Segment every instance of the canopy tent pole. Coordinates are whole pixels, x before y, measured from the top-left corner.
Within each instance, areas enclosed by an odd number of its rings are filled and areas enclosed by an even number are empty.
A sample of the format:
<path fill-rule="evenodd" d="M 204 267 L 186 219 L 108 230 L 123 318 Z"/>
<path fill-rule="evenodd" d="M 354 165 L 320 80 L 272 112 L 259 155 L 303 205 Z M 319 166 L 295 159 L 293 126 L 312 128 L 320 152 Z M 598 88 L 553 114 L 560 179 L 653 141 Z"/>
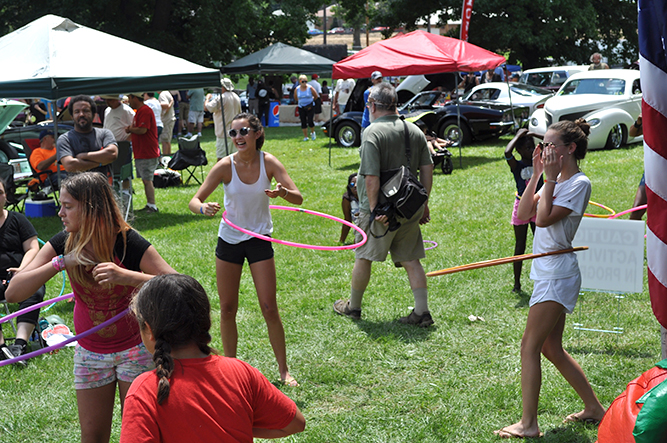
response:
<path fill-rule="evenodd" d="M 225 143 L 225 148 L 226 156 L 229 156 L 229 150 L 227 137 L 226 130 L 226 123 L 224 107 L 224 95 L 222 91 L 220 93 L 220 103 L 222 115 L 223 132 L 223 136 Z"/>

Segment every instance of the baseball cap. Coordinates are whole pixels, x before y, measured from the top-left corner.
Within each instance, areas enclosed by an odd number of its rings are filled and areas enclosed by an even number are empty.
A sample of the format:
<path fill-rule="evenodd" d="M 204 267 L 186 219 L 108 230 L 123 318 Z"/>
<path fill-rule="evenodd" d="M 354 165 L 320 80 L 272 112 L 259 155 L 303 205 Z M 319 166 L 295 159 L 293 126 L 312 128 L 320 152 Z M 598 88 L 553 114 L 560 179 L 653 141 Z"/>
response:
<path fill-rule="evenodd" d="M 317 79 L 319 78 L 318 74 L 312 74 L 312 79 Z"/>
<path fill-rule="evenodd" d="M 120 96 L 118 95 L 100 95 L 100 98 L 104 100 L 120 100 Z"/>
<path fill-rule="evenodd" d="M 39 137 L 40 141 L 45 137 L 48 135 L 54 136 L 54 132 L 52 130 L 48 129 L 45 129 L 41 131 Z"/>
<path fill-rule="evenodd" d="M 374 71 L 371 75 L 371 80 L 375 80 L 383 77 L 382 73 L 379 71 Z"/>

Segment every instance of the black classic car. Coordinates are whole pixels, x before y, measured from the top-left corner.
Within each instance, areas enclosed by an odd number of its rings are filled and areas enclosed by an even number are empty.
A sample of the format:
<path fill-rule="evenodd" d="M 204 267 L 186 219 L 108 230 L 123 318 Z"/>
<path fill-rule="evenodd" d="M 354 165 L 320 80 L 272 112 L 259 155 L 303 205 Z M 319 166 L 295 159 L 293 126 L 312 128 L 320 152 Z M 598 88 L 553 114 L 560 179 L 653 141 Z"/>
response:
<path fill-rule="evenodd" d="M 514 107 L 513 111 L 509 106 L 499 104 L 495 105 L 478 106 L 472 102 L 459 102 L 458 107 L 456 102 L 446 100 L 446 93 L 438 91 L 430 91 L 417 94 L 405 104 L 399 107 L 399 113 L 413 120 L 420 119 L 441 138 L 452 140 L 456 147 L 462 138 L 464 146 L 474 141 L 497 137 L 523 124 L 523 117 L 527 115 L 527 109 L 523 107 Z M 323 125 L 322 129 L 327 137 L 331 127 L 331 133 L 336 142 L 345 147 L 360 146 L 361 123 L 363 112 L 363 92 L 370 82 L 366 79 L 358 81 L 344 112 Z"/>

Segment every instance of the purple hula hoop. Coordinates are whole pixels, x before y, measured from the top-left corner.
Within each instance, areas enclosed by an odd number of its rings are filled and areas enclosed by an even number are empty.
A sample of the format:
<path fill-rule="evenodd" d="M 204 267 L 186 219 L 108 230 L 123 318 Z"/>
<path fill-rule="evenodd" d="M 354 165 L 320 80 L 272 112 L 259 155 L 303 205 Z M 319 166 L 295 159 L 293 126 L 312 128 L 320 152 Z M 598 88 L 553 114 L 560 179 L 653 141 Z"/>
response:
<path fill-rule="evenodd" d="M 229 221 L 226 217 L 227 211 L 225 210 L 222 215 L 222 219 L 231 227 L 253 237 L 280 244 L 307 249 L 322 250 L 340 250 L 353 249 L 363 245 L 367 240 L 367 234 L 361 229 L 352 223 L 342 219 L 326 214 L 306 209 L 301 208 L 273 205 L 269 205 L 270 209 L 288 210 L 298 212 L 302 212 L 322 217 L 333 220 L 348 226 L 354 229 L 362 235 L 362 240 L 358 243 L 350 245 L 334 246 L 323 246 L 311 245 L 281 240 L 259 234 L 253 232 L 238 226 Z"/>
<path fill-rule="evenodd" d="M 1 324 L 21 315 L 24 313 L 32 311 L 40 308 L 47 305 L 71 298 L 75 294 L 70 293 L 60 296 L 56 297 L 22 309 L 13 313 L 0 318 L 0 324 Z"/>
<path fill-rule="evenodd" d="M 5 360 L 0 361 L 0 367 L 41 355 L 50 351 L 61 348 L 74 341 L 92 334 L 112 324 L 124 316 L 129 312 L 129 308 L 128 308 L 110 319 L 84 332 L 55 345 L 46 347 L 20 356 Z M 29 307 L 34 309 L 36 305 Z"/>

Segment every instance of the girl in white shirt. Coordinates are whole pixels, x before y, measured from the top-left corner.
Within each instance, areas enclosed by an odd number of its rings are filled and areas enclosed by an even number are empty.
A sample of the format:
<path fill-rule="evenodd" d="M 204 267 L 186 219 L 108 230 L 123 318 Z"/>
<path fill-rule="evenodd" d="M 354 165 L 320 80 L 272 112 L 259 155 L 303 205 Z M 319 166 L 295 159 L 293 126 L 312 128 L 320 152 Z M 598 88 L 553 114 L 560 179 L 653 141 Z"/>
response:
<path fill-rule="evenodd" d="M 535 259 L 532 264 L 531 277 L 535 281 L 526 328 L 521 342 L 521 377 L 523 412 L 521 421 L 496 431 L 495 434 L 503 438 L 541 437 L 537 419 L 538 403 L 541 384 L 541 353 L 552 362 L 584 402 L 584 410 L 565 417 L 565 422 L 583 422 L 598 423 L 605 412 L 578 363 L 563 349 L 562 340 L 566 313 L 572 313 L 581 285 L 581 277 L 575 253 L 568 253 Z M 591 189 L 590 180 L 579 170 L 579 162 L 586 154 L 590 125 L 581 118 L 575 122 L 562 121 L 550 126 L 544 137 L 544 141 L 537 146 L 533 155 L 533 176 L 527 186 L 518 208 L 518 217 L 526 221 L 536 215 L 536 230 L 533 245 L 534 254 L 571 248 L 573 239 L 589 200 Z M 544 172 L 544 186 L 536 193 L 536 185 Z"/>

